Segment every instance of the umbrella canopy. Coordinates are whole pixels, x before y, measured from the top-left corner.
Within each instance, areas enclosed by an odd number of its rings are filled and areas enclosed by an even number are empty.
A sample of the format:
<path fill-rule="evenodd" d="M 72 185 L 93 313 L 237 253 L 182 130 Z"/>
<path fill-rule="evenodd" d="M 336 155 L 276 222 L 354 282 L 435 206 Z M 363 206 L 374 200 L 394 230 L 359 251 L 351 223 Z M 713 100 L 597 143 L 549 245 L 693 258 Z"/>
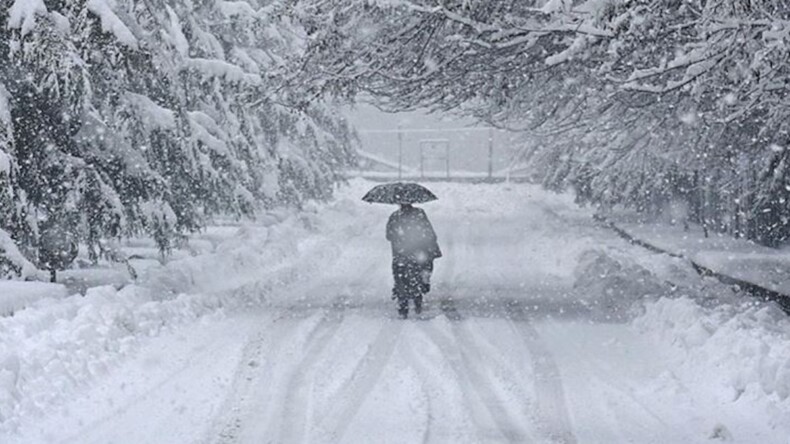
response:
<path fill-rule="evenodd" d="M 361 200 L 372 203 L 402 204 L 424 203 L 438 199 L 429 189 L 415 183 L 397 182 L 374 186 Z"/>

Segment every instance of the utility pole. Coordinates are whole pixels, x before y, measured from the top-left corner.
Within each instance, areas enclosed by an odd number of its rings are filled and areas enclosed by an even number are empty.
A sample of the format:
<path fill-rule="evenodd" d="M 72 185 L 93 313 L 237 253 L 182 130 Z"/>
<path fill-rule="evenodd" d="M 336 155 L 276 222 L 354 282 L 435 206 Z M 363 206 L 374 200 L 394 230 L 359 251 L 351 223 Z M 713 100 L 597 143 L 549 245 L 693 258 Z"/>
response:
<path fill-rule="evenodd" d="M 493 177 L 493 128 L 489 128 L 488 143 L 488 177 L 490 181 Z"/>
<path fill-rule="evenodd" d="M 425 155 L 424 150 L 425 146 L 422 140 L 420 143 L 420 179 L 424 179 L 425 175 L 424 174 L 424 165 Z"/>
<path fill-rule="evenodd" d="M 449 144 L 448 142 L 445 148 L 446 167 L 446 171 L 447 179 L 450 179 L 450 149 Z"/>
<path fill-rule="evenodd" d="M 402 133 L 402 128 L 401 124 L 398 124 L 398 180 L 402 179 L 402 155 L 403 157 L 402 144 L 403 140 Z"/>

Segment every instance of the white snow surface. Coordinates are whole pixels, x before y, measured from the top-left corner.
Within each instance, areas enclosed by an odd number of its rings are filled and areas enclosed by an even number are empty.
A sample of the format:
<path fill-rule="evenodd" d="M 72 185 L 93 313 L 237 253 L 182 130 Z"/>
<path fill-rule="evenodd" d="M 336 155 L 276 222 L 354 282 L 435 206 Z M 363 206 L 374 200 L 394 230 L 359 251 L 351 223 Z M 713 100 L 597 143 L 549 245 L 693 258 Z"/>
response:
<path fill-rule="evenodd" d="M 41 282 L 28 282 L 22 281 L 0 280 L 0 316 L 8 316 L 28 306 L 41 299 L 53 298 L 57 299 L 65 297 L 68 295 L 66 288 L 61 284 Z"/>
<path fill-rule="evenodd" d="M 743 281 L 750 282 L 786 295 L 790 295 L 790 275 L 786 272 L 790 264 L 789 247 L 772 248 L 759 245 L 745 239 L 737 239 L 728 235 L 711 231 L 709 237 L 705 237 L 702 228 L 691 223 L 686 231 L 681 224 L 662 223 L 654 221 L 650 223 L 638 223 L 626 220 L 621 221 L 615 218 L 616 224 L 630 234 L 667 251 L 685 256 L 699 264 L 715 271 Z"/>
<path fill-rule="evenodd" d="M 383 228 L 392 206 L 363 204 L 359 199 L 374 183 L 354 179 L 332 203 L 307 207 L 302 213 L 273 213 L 257 223 L 213 231 L 215 247 L 148 270 L 136 286 L 91 288 L 86 295 L 43 299 L 0 321 L 0 442 L 137 443 L 207 442 L 226 443 L 293 442 L 420 442 L 707 443 L 718 440 L 740 443 L 786 443 L 790 432 L 790 324 L 775 306 L 752 303 L 715 282 L 700 279 L 686 262 L 633 247 L 592 222 L 589 212 L 575 208 L 571 195 L 552 195 L 532 185 L 429 184 L 440 200 L 423 205 L 436 230 L 445 256 L 438 260 L 424 314 L 399 321 L 390 296 L 390 253 Z"/>

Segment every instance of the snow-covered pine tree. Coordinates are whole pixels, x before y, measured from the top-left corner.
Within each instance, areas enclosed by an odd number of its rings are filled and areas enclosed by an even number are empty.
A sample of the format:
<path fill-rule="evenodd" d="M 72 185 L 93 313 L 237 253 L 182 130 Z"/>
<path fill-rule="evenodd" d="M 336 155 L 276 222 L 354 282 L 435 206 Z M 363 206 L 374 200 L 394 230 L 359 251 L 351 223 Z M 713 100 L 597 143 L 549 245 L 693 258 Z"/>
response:
<path fill-rule="evenodd" d="M 56 223 L 94 248 L 106 237 L 147 233 L 155 238 L 164 252 L 183 232 L 200 228 L 209 214 L 251 214 L 263 206 L 280 205 L 285 197 L 280 191 L 293 169 L 284 159 L 310 159 L 298 173 L 313 179 L 293 181 L 297 194 L 287 202 L 297 204 L 304 198 L 326 198 L 335 179 L 334 170 L 348 162 L 352 138 L 330 105 L 296 104 L 280 98 L 300 96 L 299 85 L 285 84 L 296 69 L 303 32 L 281 12 L 287 6 L 278 2 L 253 2 L 134 0 L 90 0 L 77 2 L 6 0 L 0 11 L 0 83 L 5 85 L 11 124 L 1 122 L 11 141 L 2 140 L 13 173 L 11 189 L 21 224 L 1 221 L 18 243 L 35 249 L 40 229 Z M 312 128 L 321 137 L 295 136 L 297 124 Z M 297 142 L 286 151 L 282 142 L 291 137 Z"/>
<path fill-rule="evenodd" d="M 30 266 L 19 251 L 8 231 L 13 232 L 15 227 L 24 223 L 24 206 L 16 178 L 17 165 L 13 156 L 13 126 L 10 109 L 10 95 L 4 85 L 0 82 L 0 276 L 23 277 L 30 272 Z"/>

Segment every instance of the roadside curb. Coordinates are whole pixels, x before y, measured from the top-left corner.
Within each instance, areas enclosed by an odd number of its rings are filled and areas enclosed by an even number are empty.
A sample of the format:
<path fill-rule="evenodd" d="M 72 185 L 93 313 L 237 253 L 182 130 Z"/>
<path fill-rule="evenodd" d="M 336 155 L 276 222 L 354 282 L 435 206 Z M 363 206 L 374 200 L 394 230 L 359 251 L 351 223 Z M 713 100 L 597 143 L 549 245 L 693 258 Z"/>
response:
<path fill-rule="evenodd" d="M 765 301 L 771 301 L 777 303 L 784 312 L 790 315 L 790 296 L 764 287 L 758 284 L 733 277 L 716 271 L 698 263 L 687 256 L 663 249 L 634 236 L 611 221 L 604 217 L 596 215 L 594 219 L 603 225 L 616 233 L 622 238 L 630 243 L 644 248 L 652 252 L 666 255 L 688 261 L 699 275 L 705 277 L 714 277 L 722 283 L 726 285 L 736 286 L 741 290 L 752 296 Z"/>

